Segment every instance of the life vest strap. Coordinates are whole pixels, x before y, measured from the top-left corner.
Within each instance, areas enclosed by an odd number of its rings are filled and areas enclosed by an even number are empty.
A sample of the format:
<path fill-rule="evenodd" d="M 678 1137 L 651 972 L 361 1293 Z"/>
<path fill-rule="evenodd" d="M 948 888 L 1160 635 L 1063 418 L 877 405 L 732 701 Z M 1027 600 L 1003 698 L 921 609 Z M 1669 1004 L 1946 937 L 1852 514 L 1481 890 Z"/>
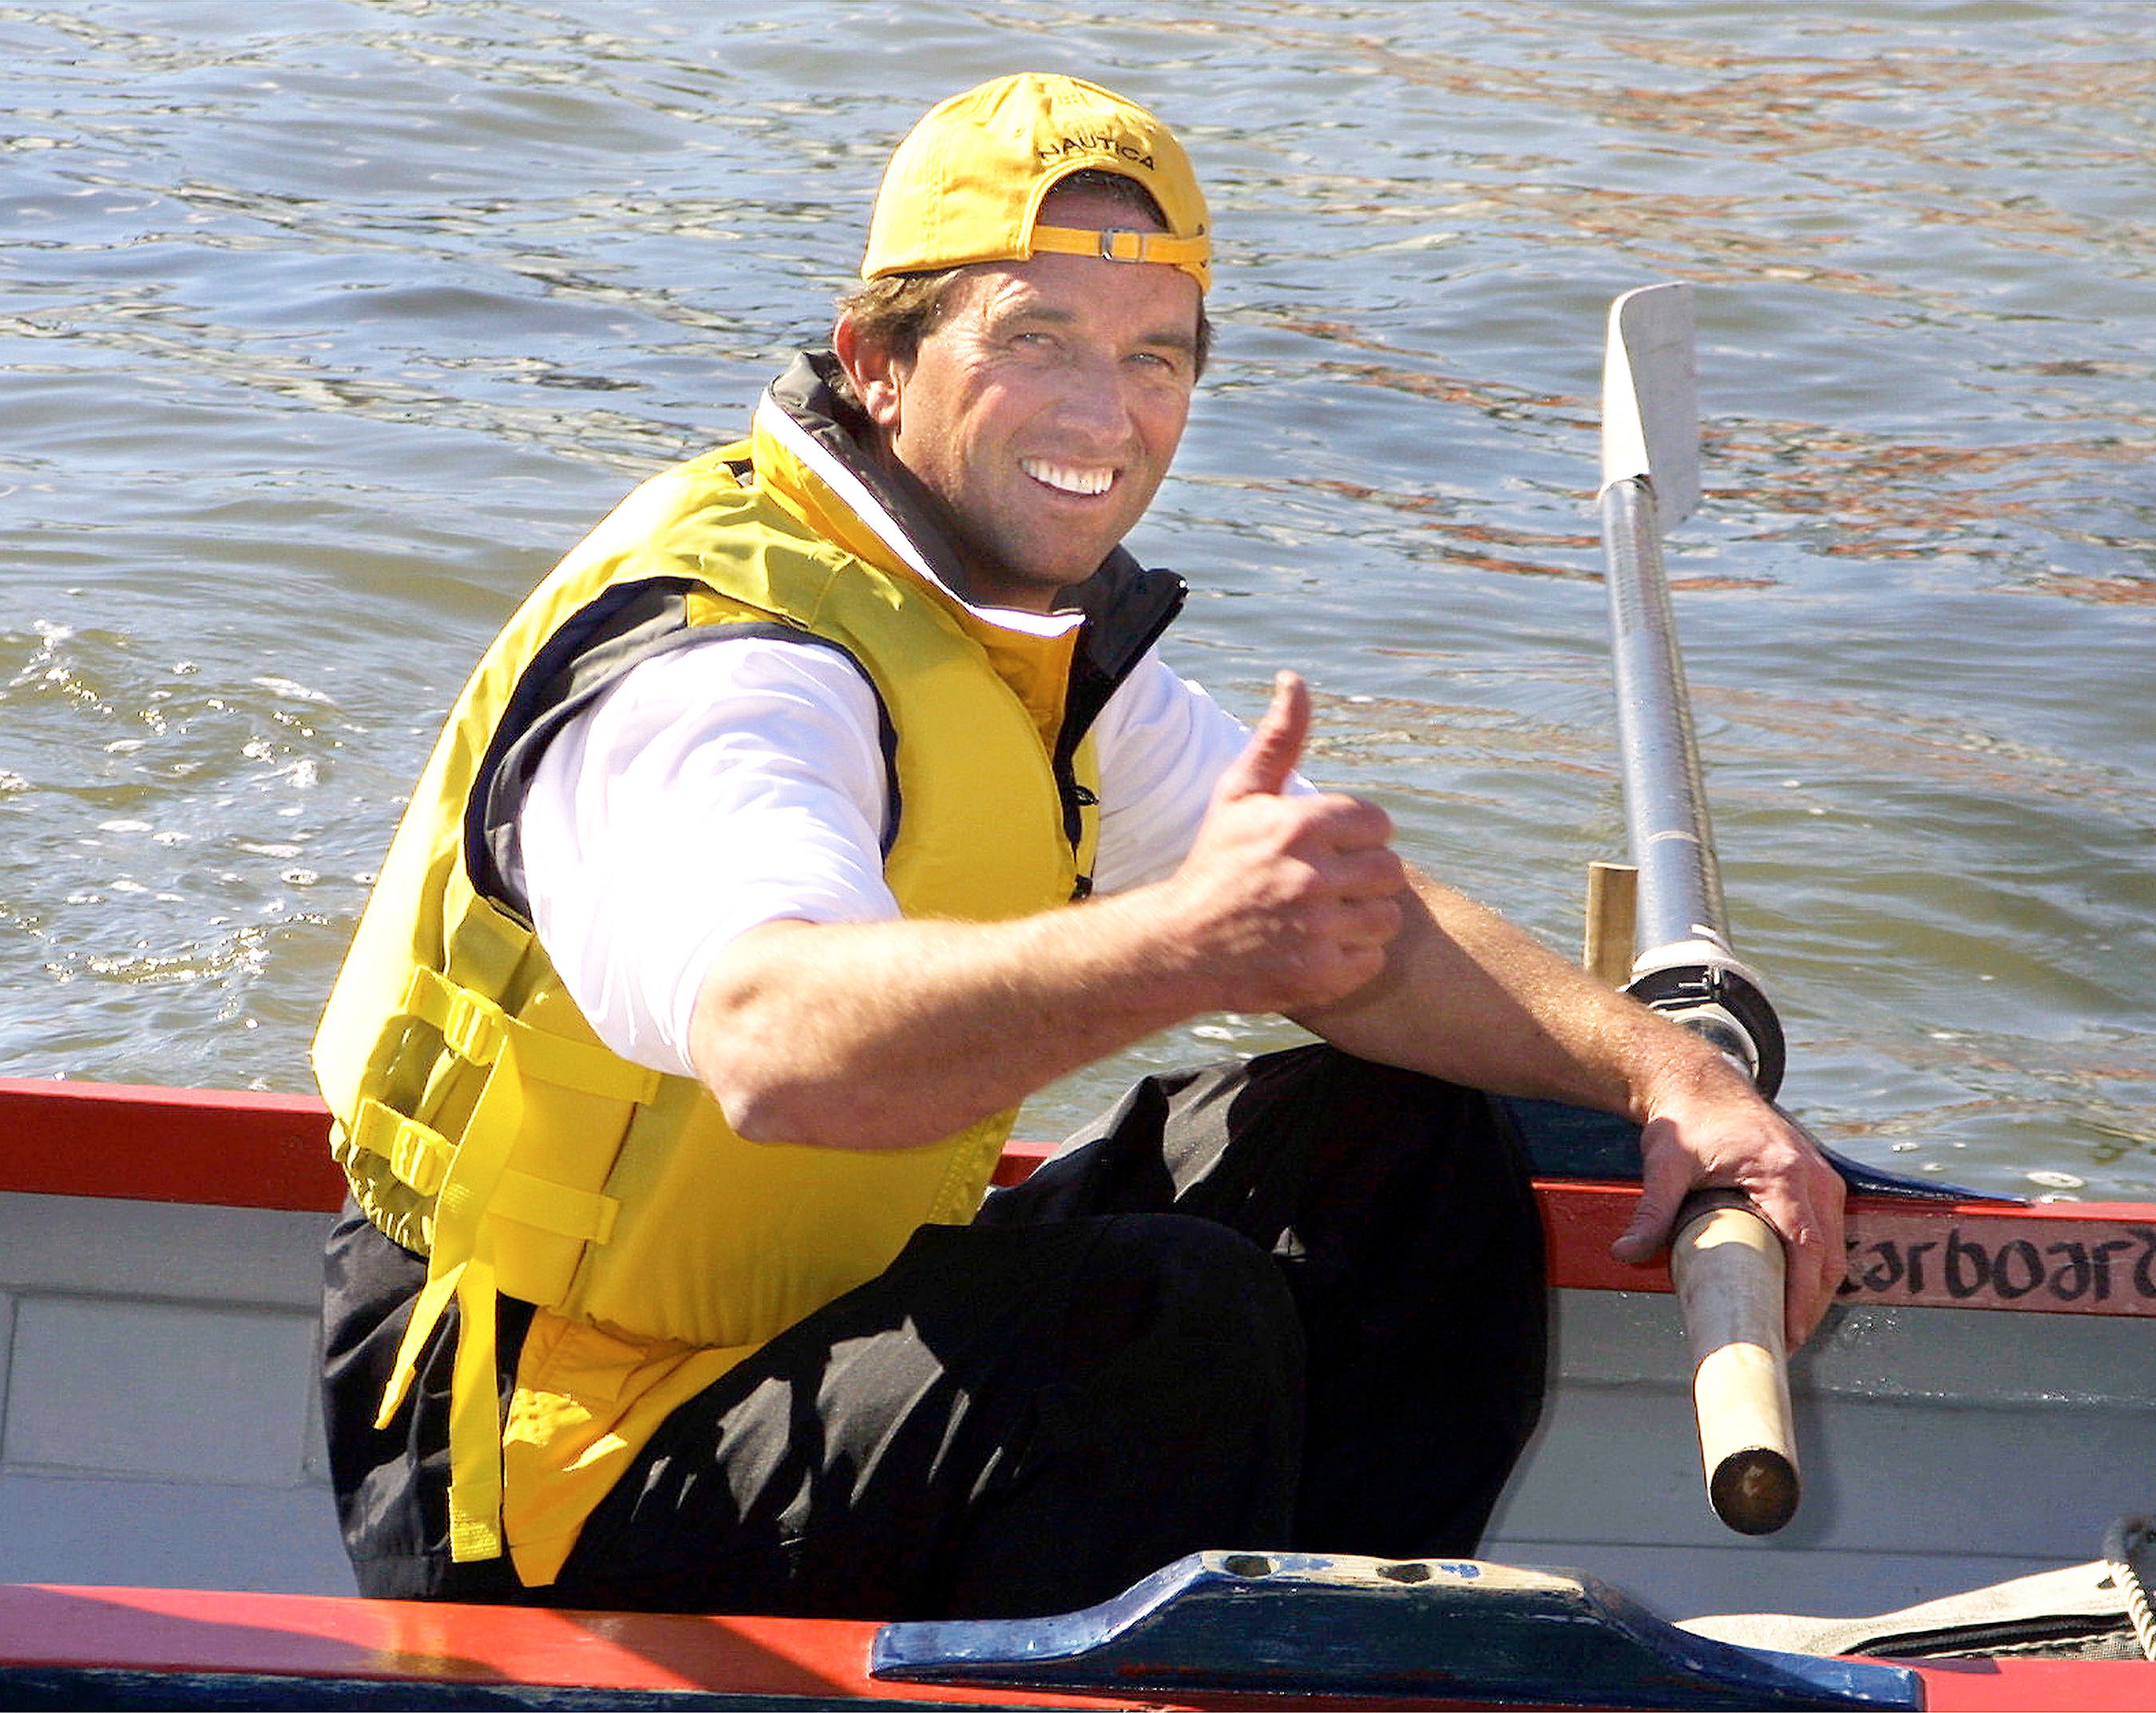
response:
<path fill-rule="evenodd" d="M 597 1048 L 553 1035 L 513 1018 L 491 1000 L 419 965 L 408 982 L 403 1012 L 439 1030 L 447 1050 L 488 1073 L 459 1142 L 372 1098 L 362 1100 L 350 1134 L 355 1146 L 385 1157 L 398 1178 L 435 1202 L 429 1277 L 408 1325 L 381 1407 L 378 1424 L 386 1427 L 409 1394 L 421 1351 L 451 1299 L 460 1310 L 451 1388 L 449 1512 L 452 1557 L 459 1562 L 494 1558 L 501 1554 L 501 1425 L 495 1373 L 495 1264 L 488 1219 L 497 1217 L 574 1240 L 604 1244 L 613 1234 L 620 1205 L 617 1198 L 551 1181 L 509 1165 L 524 1112 L 518 1090 L 528 1078 L 606 1099 L 642 1103 L 656 1095 L 660 1077 Z"/>
<path fill-rule="evenodd" d="M 431 1197 L 439 1192 L 452 1155 L 452 1145 L 438 1130 L 397 1111 L 377 1098 L 363 1097 L 347 1134 L 352 1146 L 387 1160 L 394 1177 L 421 1196 Z"/>
<path fill-rule="evenodd" d="M 489 1204 L 489 1213 L 575 1241 L 602 1244 L 610 1241 L 620 1207 L 619 1199 L 505 1166 Z M 435 1129 L 371 1098 L 363 1100 L 348 1136 L 352 1147 L 385 1158 L 397 1179 L 423 1196 L 438 1196 L 453 1157 L 453 1145 Z"/>
<path fill-rule="evenodd" d="M 460 1314 L 451 1383 L 449 1519 L 452 1558 L 460 1562 L 500 1556 L 502 1484 L 500 1408 L 495 1372 L 495 1267 L 491 1232 L 483 1217 L 500 1191 L 524 1116 L 520 1035 L 504 1035 L 485 1086 L 449 1164 L 437 1200 L 428 1280 L 413 1307 L 377 1420 L 386 1428 L 408 1396 L 420 1355 L 452 1298 Z"/>
<path fill-rule="evenodd" d="M 579 1190 L 513 1169 L 504 1169 L 490 1204 L 489 1214 L 576 1240 L 603 1245 L 610 1240 L 620 1208 L 619 1200 L 599 1193 Z"/>
<path fill-rule="evenodd" d="M 643 1104 L 656 1096 L 660 1073 L 620 1059 L 603 1047 L 581 1043 L 534 1027 L 510 1015 L 498 1003 L 421 965 L 413 968 L 404 997 L 403 1011 L 439 1029 L 449 1050 L 475 1066 L 493 1066 L 507 1042 L 514 1039 L 526 1076 L 602 1098 Z"/>

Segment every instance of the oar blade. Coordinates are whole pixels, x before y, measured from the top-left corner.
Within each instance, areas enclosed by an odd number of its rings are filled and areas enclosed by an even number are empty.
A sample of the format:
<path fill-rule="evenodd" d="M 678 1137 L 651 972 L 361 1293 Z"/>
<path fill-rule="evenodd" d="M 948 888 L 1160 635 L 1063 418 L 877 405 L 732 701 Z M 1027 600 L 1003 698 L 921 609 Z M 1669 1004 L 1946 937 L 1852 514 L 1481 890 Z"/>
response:
<path fill-rule="evenodd" d="M 1627 478 L 1645 478 L 1654 496 L 1657 530 L 1665 535 L 1691 512 L 1699 497 L 1699 451 L 1691 288 L 1679 282 L 1635 289 L 1618 297 L 1610 307 L 1603 385 L 1603 487 Z"/>

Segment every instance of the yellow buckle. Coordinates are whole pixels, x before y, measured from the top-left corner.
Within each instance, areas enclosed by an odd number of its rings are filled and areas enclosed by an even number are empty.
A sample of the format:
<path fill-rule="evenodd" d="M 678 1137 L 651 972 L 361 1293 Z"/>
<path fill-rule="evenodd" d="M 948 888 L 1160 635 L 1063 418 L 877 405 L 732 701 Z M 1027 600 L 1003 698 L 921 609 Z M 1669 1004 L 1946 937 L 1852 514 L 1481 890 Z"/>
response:
<path fill-rule="evenodd" d="M 450 1149 L 438 1132 L 407 1118 L 398 1122 L 388 1151 L 391 1167 L 398 1179 L 424 1196 L 437 1194 L 445 1176 Z"/>
<path fill-rule="evenodd" d="M 459 1057 L 476 1066 L 490 1066 L 498 1055 L 506 1031 L 506 1021 L 499 1007 L 467 989 L 451 990 L 448 1013 L 441 1028 L 445 1044 Z"/>

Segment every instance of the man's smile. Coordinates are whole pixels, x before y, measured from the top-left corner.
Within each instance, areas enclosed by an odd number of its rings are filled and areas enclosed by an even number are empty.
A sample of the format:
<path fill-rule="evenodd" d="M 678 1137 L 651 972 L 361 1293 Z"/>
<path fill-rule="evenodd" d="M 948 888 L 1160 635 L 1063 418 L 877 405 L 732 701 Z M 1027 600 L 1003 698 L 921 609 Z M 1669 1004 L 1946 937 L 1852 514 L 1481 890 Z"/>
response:
<path fill-rule="evenodd" d="M 1085 496 L 1096 496 L 1106 491 L 1116 478 L 1113 467 L 1074 465 L 1037 458 L 1021 458 L 1019 468 L 1030 478 L 1060 492 Z"/>

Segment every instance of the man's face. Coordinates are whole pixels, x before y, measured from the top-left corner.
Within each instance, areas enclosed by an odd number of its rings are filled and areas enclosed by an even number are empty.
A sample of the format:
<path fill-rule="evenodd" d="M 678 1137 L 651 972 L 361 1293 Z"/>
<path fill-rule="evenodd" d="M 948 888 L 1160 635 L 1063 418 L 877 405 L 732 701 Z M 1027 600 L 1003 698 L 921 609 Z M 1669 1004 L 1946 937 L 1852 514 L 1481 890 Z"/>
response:
<path fill-rule="evenodd" d="M 911 362 L 883 361 L 860 391 L 888 453 L 929 490 L 964 553 L 971 598 L 982 604 L 1046 612 L 1059 589 L 1087 578 L 1145 512 L 1167 471 L 1185 424 L 1194 378 L 1200 293 L 1194 280 L 1169 266 L 1045 254 L 1022 263 L 981 265 L 954 283 L 942 317 Z M 1043 223 L 1087 229 L 1153 227 L 1152 221 L 1094 190 L 1052 192 L 1041 213 Z"/>

